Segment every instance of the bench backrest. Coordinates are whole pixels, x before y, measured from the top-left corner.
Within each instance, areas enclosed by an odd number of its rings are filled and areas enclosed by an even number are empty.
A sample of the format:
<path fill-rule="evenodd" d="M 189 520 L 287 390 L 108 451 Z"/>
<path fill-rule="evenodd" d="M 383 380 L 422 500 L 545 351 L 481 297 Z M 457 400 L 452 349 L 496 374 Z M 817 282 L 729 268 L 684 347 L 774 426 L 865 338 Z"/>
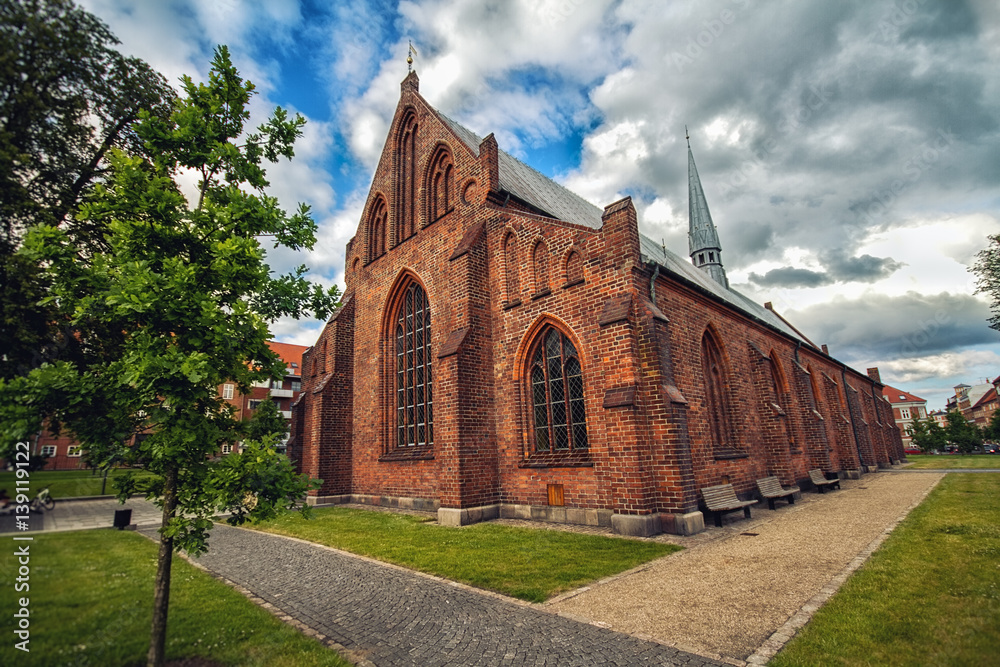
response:
<path fill-rule="evenodd" d="M 813 469 L 809 471 L 809 475 L 811 480 L 814 484 L 822 484 L 829 483 L 830 480 L 827 480 L 824 473 L 819 469 Z"/>
<path fill-rule="evenodd" d="M 701 492 L 708 508 L 713 509 L 717 507 L 730 507 L 734 504 L 739 502 L 732 484 L 725 484 L 714 486 L 701 488 Z"/>
<path fill-rule="evenodd" d="M 763 495 L 781 495 L 785 493 L 777 477 L 773 476 L 756 480 L 758 488 Z"/>

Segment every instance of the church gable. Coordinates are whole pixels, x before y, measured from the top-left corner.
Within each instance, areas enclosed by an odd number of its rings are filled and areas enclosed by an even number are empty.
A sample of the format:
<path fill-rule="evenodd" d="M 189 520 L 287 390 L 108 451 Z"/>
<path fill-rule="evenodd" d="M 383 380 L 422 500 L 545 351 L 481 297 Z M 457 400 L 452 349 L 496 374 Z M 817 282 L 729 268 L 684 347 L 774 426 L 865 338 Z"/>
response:
<path fill-rule="evenodd" d="M 402 84 L 402 93 L 377 168 L 358 230 L 348 252 L 361 261 L 355 264 L 349 258 L 348 267 L 354 268 L 372 263 L 453 212 L 461 202 L 472 204 L 478 190 L 477 185 L 481 181 L 478 155 L 469 147 L 419 94 L 416 74 L 412 72 Z"/>

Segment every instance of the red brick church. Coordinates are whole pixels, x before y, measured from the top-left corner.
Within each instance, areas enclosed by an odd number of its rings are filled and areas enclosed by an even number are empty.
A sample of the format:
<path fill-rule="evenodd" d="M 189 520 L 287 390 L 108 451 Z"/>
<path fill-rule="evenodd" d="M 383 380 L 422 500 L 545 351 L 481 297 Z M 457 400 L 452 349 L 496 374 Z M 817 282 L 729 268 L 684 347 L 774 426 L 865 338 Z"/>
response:
<path fill-rule="evenodd" d="M 901 440 L 879 382 L 835 360 L 777 314 L 729 288 L 719 243 L 689 147 L 690 260 L 679 256 L 639 233 L 634 206 L 628 197 L 600 209 L 500 150 L 492 134 L 483 139 L 435 110 L 419 93 L 418 77 L 413 72 L 402 82 L 400 99 L 356 235 L 347 245 L 345 299 L 303 359 L 302 392 L 293 408 L 290 454 L 302 471 L 324 481 L 311 500 L 318 504 L 353 502 L 436 510 L 442 524 L 461 525 L 499 516 L 609 526 L 622 534 L 693 533 L 703 528 L 699 488 L 729 482 L 743 498 L 755 495 L 755 479 L 775 474 L 784 483 L 809 487 L 807 471 L 815 467 L 847 477 L 890 465 L 903 457 Z"/>

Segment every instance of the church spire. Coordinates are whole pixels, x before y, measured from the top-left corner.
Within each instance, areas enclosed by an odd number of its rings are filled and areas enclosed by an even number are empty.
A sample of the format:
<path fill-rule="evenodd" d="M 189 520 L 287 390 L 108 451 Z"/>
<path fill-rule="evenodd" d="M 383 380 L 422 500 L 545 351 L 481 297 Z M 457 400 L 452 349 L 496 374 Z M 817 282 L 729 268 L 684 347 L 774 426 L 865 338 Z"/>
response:
<path fill-rule="evenodd" d="M 691 150 L 689 136 L 685 126 L 685 137 L 688 143 L 689 210 L 689 249 L 692 262 L 711 276 L 715 281 L 728 288 L 729 284 L 721 258 L 721 246 L 716 229 L 711 217 Z"/>

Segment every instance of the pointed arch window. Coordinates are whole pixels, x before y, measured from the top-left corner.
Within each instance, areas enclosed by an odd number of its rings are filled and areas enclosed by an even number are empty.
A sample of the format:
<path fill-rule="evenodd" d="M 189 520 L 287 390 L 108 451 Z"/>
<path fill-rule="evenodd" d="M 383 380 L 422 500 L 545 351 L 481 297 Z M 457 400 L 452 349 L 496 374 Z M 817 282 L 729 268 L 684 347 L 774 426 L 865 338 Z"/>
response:
<path fill-rule="evenodd" d="M 532 399 L 533 450 L 538 453 L 580 451 L 588 449 L 588 443 L 582 372 L 578 354 L 570 339 L 553 327 L 547 327 L 539 336 L 532 353 L 528 380 Z"/>
<path fill-rule="evenodd" d="M 394 226 L 394 243 L 398 244 L 416 233 L 416 138 L 418 127 L 415 113 L 411 109 L 403 117 L 397 137 L 396 146 L 397 163 L 395 185 L 395 198 L 396 204 Z"/>
<path fill-rule="evenodd" d="M 399 304 L 394 326 L 395 358 L 396 448 L 402 448 L 433 445 L 433 422 L 431 332 L 430 308 L 425 293 L 418 283 L 413 282 L 405 289 L 405 293 Z"/>
<path fill-rule="evenodd" d="M 427 175 L 427 181 L 425 190 L 427 199 L 427 213 L 426 224 L 432 223 L 447 214 L 453 208 L 454 190 L 454 167 L 450 152 L 443 145 L 435 153 L 430 163 Z"/>
<path fill-rule="evenodd" d="M 508 304 L 519 301 L 520 288 L 519 283 L 519 269 L 517 243 L 516 235 L 510 231 L 505 238 L 504 249 L 506 288 L 506 299 Z"/>
<path fill-rule="evenodd" d="M 369 253 L 368 261 L 371 262 L 385 254 L 386 250 L 386 236 L 388 224 L 388 210 L 384 200 L 380 197 L 375 201 L 370 214 L 368 227 Z"/>
<path fill-rule="evenodd" d="M 710 331 L 706 331 L 702 340 L 702 367 L 705 385 L 705 393 L 713 447 L 717 453 L 733 450 L 732 428 L 729 420 L 727 379 L 721 351 Z"/>

